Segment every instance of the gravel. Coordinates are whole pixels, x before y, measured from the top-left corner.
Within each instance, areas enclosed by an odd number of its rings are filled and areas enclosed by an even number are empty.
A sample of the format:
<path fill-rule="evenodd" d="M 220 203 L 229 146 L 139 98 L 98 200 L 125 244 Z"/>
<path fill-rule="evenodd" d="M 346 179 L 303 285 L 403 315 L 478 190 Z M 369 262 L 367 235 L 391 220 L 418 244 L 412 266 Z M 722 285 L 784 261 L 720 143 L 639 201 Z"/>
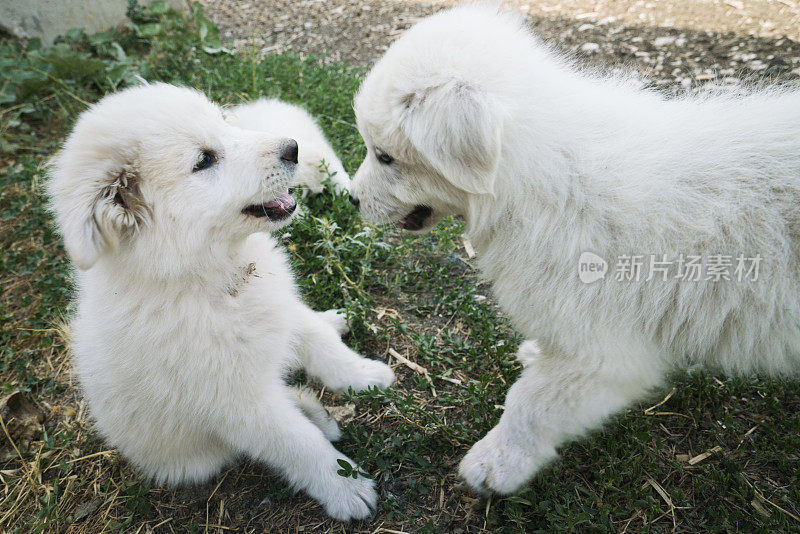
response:
<path fill-rule="evenodd" d="M 540 37 L 558 49 L 577 57 L 586 64 L 614 69 L 636 70 L 655 86 L 674 88 L 740 85 L 744 79 L 751 83 L 800 80 L 800 0 L 745 1 L 741 0 L 663 0 L 649 2 L 641 0 L 538 0 L 534 2 L 510 0 L 505 5 L 521 10 Z M 376 60 L 401 33 L 423 17 L 457 3 L 450 0 L 427 2 L 374 0 L 363 2 L 348 0 L 204 0 L 208 14 L 219 25 L 228 44 L 235 50 L 262 53 L 285 51 L 320 57 L 325 61 L 367 66 Z"/>

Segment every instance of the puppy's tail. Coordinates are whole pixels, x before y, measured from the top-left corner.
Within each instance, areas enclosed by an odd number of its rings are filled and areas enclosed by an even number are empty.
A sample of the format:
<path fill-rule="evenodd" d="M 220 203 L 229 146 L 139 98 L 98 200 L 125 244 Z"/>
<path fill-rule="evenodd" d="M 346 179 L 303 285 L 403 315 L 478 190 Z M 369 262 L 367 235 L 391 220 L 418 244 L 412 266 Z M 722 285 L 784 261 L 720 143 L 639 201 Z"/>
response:
<path fill-rule="evenodd" d="M 523 367 L 526 367 L 541 357 L 541 350 L 536 340 L 526 340 L 520 346 L 517 355 L 517 360 L 521 363 Z"/>
<path fill-rule="evenodd" d="M 336 192 L 348 191 L 350 186 L 350 178 L 344 169 L 342 163 L 331 150 L 317 144 L 300 141 L 301 145 L 299 161 L 292 184 L 306 187 L 311 194 L 315 195 L 321 193 L 324 188 L 323 181 L 329 176 Z"/>
<path fill-rule="evenodd" d="M 292 388 L 296 404 L 301 410 L 322 432 L 329 441 L 338 441 L 341 437 L 341 432 L 336 421 L 319 401 L 314 392 L 305 387 L 297 386 Z"/>

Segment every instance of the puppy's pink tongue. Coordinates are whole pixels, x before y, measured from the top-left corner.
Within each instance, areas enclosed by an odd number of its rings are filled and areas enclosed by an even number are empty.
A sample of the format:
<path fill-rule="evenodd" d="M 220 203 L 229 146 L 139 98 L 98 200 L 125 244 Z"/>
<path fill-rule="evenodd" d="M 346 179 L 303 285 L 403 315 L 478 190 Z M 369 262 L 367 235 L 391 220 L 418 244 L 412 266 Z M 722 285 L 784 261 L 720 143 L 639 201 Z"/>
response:
<path fill-rule="evenodd" d="M 265 206 L 267 208 L 278 209 L 283 211 L 287 213 L 292 213 L 296 207 L 296 201 L 288 193 L 282 193 L 272 200 L 266 203 Z"/>

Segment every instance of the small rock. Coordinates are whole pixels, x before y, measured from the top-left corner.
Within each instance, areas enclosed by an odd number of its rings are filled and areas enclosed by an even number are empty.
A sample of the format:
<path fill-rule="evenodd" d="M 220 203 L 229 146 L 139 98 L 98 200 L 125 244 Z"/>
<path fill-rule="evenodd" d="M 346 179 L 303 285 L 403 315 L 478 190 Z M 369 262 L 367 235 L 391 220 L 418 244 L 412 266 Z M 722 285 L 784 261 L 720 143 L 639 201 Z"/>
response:
<path fill-rule="evenodd" d="M 355 418 L 355 404 L 349 403 L 342 406 L 338 406 L 326 407 L 329 414 L 340 424 L 347 424 Z"/>
<path fill-rule="evenodd" d="M 76 508 L 73 517 L 73 521 L 77 522 L 87 517 L 96 511 L 103 502 L 102 498 L 97 497 L 88 501 L 83 502 L 79 504 Z"/>
<path fill-rule="evenodd" d="M 19 453 L 24 454 L 29 452 L 31 441 L 40 438 L 44 417 L 37 408 L 28 399 L 26 393 L 18 390 L 0 400 L 0 416 L 3 420 L 7 431 L 0 434 L 0 461 L 5 461 L 17 457 Z M 8 436 L 13 441 L 13 445 L 8 440 Z"/>
<path fill-rule="evenodd" d="M 585 52 L 593 52 L 598 51 L 600 47 L 598 43 L 589 42 L 583 44 L 580 49 Z"/>
<path fill-rule="evenodd" d="M 669 45 L 675 43 L 677 37 L 671 36 L 661 36 L 663 37 L 658 37 L 653 41 L 653 45 L 657 47 L 661 47 Z"/>

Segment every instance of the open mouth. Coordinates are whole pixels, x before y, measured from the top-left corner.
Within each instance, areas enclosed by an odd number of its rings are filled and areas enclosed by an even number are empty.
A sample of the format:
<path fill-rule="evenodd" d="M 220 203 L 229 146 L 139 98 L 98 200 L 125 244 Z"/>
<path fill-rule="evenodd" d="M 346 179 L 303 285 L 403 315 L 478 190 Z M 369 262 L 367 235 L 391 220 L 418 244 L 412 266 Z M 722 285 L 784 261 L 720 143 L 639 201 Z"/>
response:
<path fill-rule="evenodd" d="M 427 220 L 431 215 L 433 211 L 429 206 L 417 205 L 411 212 L 398 221 L 398 225 L 403 229 L 413 231 L 419 230 L 423 228 Z"/>
<path fill-rule="evenodd" d="M 287 192 L 279 195 L 272 200 L 261 204 L 255 204 L 248 206 L 242 210 L 244 214 L 259 218 L 267 217 L 271 221 L 280 221 L 290 217 L 297 207 L 297 204 L 293 197 Z"/>

